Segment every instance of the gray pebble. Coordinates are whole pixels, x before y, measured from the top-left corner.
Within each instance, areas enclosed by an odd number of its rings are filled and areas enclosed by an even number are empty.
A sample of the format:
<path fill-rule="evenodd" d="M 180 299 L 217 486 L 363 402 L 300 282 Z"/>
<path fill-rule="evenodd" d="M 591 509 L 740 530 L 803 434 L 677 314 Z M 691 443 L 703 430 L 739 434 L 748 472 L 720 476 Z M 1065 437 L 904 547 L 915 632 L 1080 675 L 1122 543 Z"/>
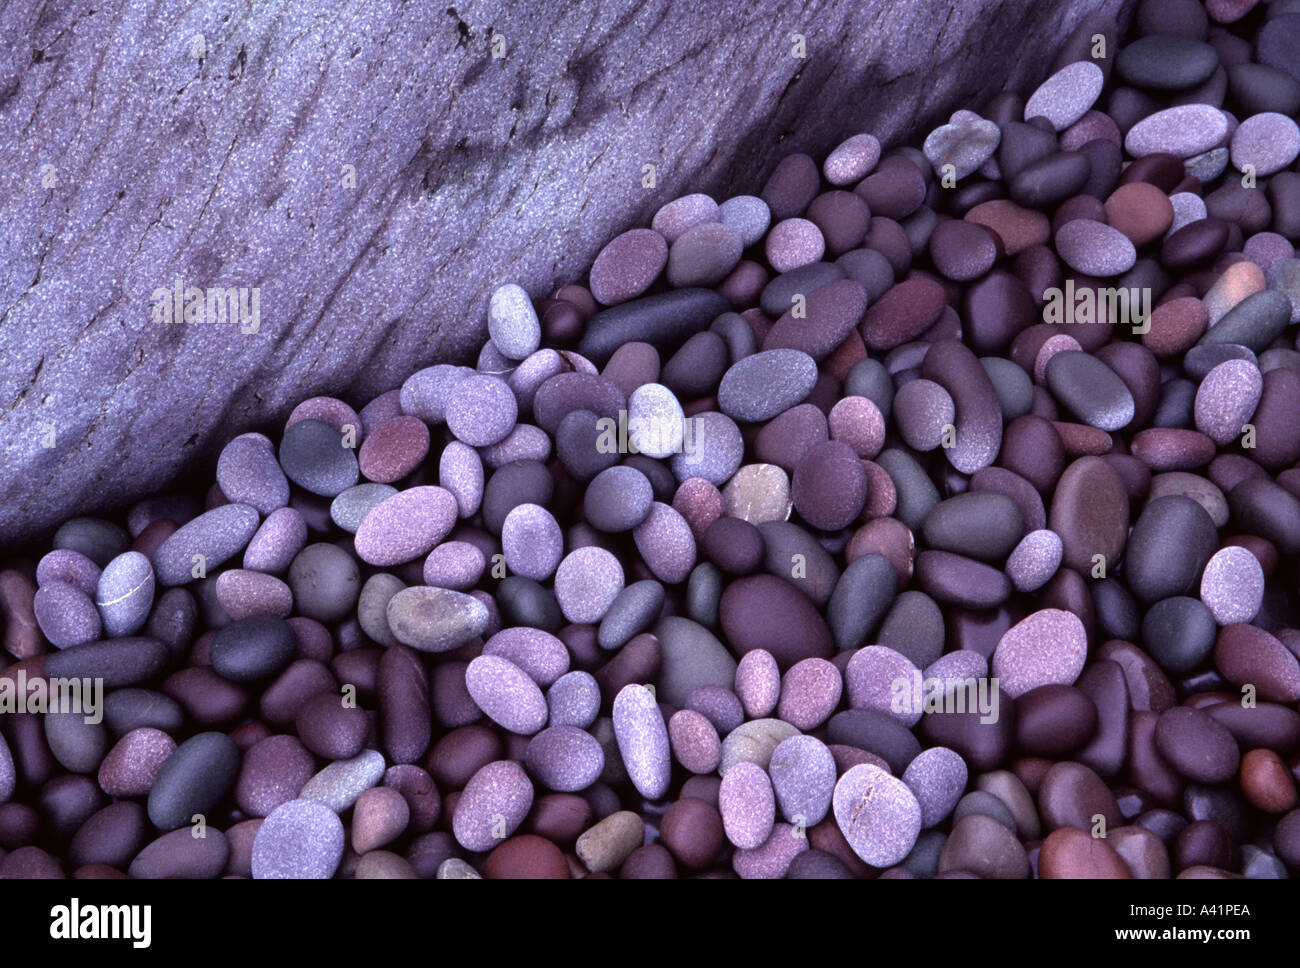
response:
<path fill-rule="evenodd" d="M 777 349 L 757 353 L 732 365 L 724 375 L 718 390 L 718 403 L 721 410 L 735 420 L 747 422 L 764 421 L 803 401 L 811 392 L 817 380 L 817 366 L 812 357 L 802 351 L 791 349 Z"/>
<path fill-rule="evenodd" d="M 512 283 L 501 286 L 495 290 L 489 300 L 488 319 L 488 330 L 492 345 L 509 360 L 522 360 L 537 350 L 541 340 L 541 328 L 536 312 L 528 295 L 520 286 Z"/>
<path fill-rule="evenodd" d="M 163 586 L 181 585 L 196 580 L 191 570 L 199 565 L 194 556 L 202 556 L 203 569 L 209 575 L 245 547 L 258 528 L 259 518 L 256 508 L 243 504 L 227 504 L 202 514 L 173 533 L 159 546 L 152 559 L 156 580 Z M 305 420 L 294 427 L 314 422 Z M 322 424 L 337 436 L 334 429 Z"/>

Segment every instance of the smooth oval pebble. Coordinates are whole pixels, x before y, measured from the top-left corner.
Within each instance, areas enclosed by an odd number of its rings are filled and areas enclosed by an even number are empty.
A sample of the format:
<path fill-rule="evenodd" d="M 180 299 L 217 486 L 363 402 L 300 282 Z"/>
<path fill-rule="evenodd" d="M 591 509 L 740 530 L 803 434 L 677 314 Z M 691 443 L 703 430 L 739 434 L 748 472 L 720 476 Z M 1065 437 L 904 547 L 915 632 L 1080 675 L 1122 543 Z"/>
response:
<path fill-rule="evenodd" d="M 999 682 L 999 688 L 1013 699 L 1039 686 L 1051 683 L 1073 684 L 1083 669 L 1087 653 L 1087 634 L 1082 621 L 1073 613 L 1054 608 L 1046 608 L 1035 612 L 1011 628 L 1000 637 L 992 658 L 992 672 Z"/>
<path fill-rule="evenodd" d="M 780 699 L 777 710 L 778 718 L 802 730 L 811 730 L 822 724 L 831 714 L 838 704 L 842 689 L 842 680 L 839 670 L 826 659 L 808 658 L 794 664 L 783 677 Z"/>
<path fill-rule="evenodd" d="M 500 842 L 502 830 L 507 838 L 519 827 L 532 807 L 535 791 L 522 766 L 514 761 L 494 761 L 482 766 L 467 782 L 456 805 L 452 820 L 452 829 L 457 842 L 467 850 L 478 852 L 491 849 Z"/>
<path fill-rule="evenodd" d="M 600 693 L 598 683 L 590 673 L 583 671 L 573 671 L 564 674 L 551 685 L 546 694 L 549 713 L 548 721 L 550 726 L 570 725 L 585 729 L 595 722 L 600 710 Z"/>
<path fill-rule="evenodd" d="M 153 555 L 152 562 L 157 583 L 164 586 L 182 585 L 194 580 L 193 570 L 201 564 L 206 573 L 210 574 L 245 547 L 258 529 L 259 517 L 256 509 L 246 504 L 228 504 L 209 511 L 190 521 L 166 538 Z M 315 422 L 305 421 L 295 427 Z"/>
<path fill-rule="evenodd" d="M 425 555 L 450 532 L 457 518 L 458 508 L 455 498 L 449 491 L 437 486 L 416 486 L 392 495 L 373 508 L 362 520 L 355 534 L 354 544 L 358 557 L 369 564 L 385 567 L 403 563 Z"/>
<path fill-rule="evenodd" d="M 445 589 L 426 586 L 416 586 L 400 590 L 389 599 L 386 609 L 387 621 L 394 637 L 403 644 L 424 652 L 443 652 L 458 648 L 482 634 L 488 626 L 489 614 L 485 605 L 473 596 Z"/>
<path fill-rule="evenodd" d="M 908 765 L 902 776 L 902 780 L 916 797 L 920 808 L 922 828 L 931 828 L 946 819 L 960 800 L 968 779 L 967 764 L 957 753 L 945 747 L 937 746 L 922 751 Z"/>
<path fill-rule="evenodd" d="M 490 296 L 488 309 L 488 332 L 493 346 L 509 360 L 522 360 L 538 348 L 541 338 L 541 326 L 528 294 L 522 287 L 512 283 L 498 287 Z"/>
<path fill-rule="evenodd" d="M 1172 495 L 1150 501 L 1141 512 L 1130 533 L 1125 560 L 1125 582 L 1138 599 L 1148 603 L 1173 596 L 1194 593 L 1204 565 L 1218 548 L 1218 533 L 1213 521 L 1201 505 L 1186 496 Z"/>
<path fill-rule="evenodd" d="M 921 808 L 916 798 L 904 783 L 877 766 L 862 763 L 851 768 L 838 780 L 833 795 L 833 808 L 836 821 L 845 838 L 857 856 L 873 867 L 888 868 L 904 859 L 915 844 L 921 829 Z"/>
<path fill-rule="evenodd" d="M 1263 391 L 1263 378 L 1258 367 L 1249 360 L 1225 360 L 1213 368 L 1200 383 L 1194 402 L 1194 412 L 1196 428 L 1221 446 L 1226 446 L 1239 436 L 1255 411 Z"/>
<path fill-rule="evenodd" d="M 812 390 L 817 374 L 816 362 L 807 353 L 793 349 L 773 349 L 754 354 L 732 365 L 723 376 L 717 394 L 719 409 L 737 421 L 754 422 L 768 420 L 805 399 Z"/>
<path fill-rule="evenodd" d="M 320 802 L 309 799 L 295 799 L 282 804 L 273 810 L 258 829 L 252 848 L 252 875 L 254 879 L 327 879 L 333 877 L 343 856 L 345 841 L 344 826 L 336 813 Z"/>
<path fill-rule="evenodd" d="M 407 476 L 421 464 L 429 452 L 430 436 L 427 425 L 416 416 L 398 415 L 386 421 L 369 434 L 363 442 L 358 455 L 360 472 L 371 481 L 386 484 L 391 484 Z"/>
<path fill-rule="evenodd" d="M 465 684 L 475 702 L 486 715 L 508 731 L 522 735 L 531 735 L 544 728 L 548 715 L 547 703 L 539 687 L 527 674 L 512 662 L 499 656 L 483 654 L 472 660 L 465 672 Z"/>
<path fill-rule="evenodd" d="M 1207 81 L 1219 63 L 1219 57 L 1214 47 L 1193 38 L 1169 34 L 1155 34 L 1140 38 L 1124 46 L 1118 53 L 1115 63 L 1120 76 L 1133 85 L 1158 91 L 1179 91 L 1194 87 Z"/>
<path fill-rule="evenodd" d="M 1230 625 L 1251 622 L 1255 617 L 1264 601 L 1265 577 L 1258 558 L 1244 547 L 1225 547 L 1213 555 L 1205 566 L 1200 585 L 1200 597 L 1219 625 Z"/>
<path fill-rule="evenodd" d="M 1136 250 L 1131 240 L 1121 232 L 1104 223 L 1087 219 L 1075 219 L 1063 225 L 1056 231 L 1054 240 L 1057 251 L 1070 268 L 1086 275 L 1105 277 L 1119 276 L 1133 268 L 1137 258 Z"/>
<path fill-rule="evenodd" d="M 91 642 L 71 647 L 49 655 L 44 661 L 44 674 L 50 678 L 101 679 L 105 690 L 112 690 L 135 685 L 157 677 L 170 661 L 168 647 L 158 639 L 147 636 L 135 636 Z"/>
<path fill-rule="evenodd" d="M 775 797 L 767 773 L 760 767 L 748 761 L 737 764 L 723 776 L 718 796 L 718 804 L 727 838 L 734 846 L 743 849 L 752 849 L 762 846 L 772 833 L 776 811 Z"/>
<path fill-rule="evenodd" d="M 667 725 L 671 749 L 678 762 L 691 773 L 702 775 L 710 773 L 718 768 L 721 758 L 721 742 L 716 728 L 708 718 L 698 711 L 689 708 L 679 710 L 672 715 Z"/>
<path fill-rule="evenodd" d="M 213 669 L 224 678 L 233 682 L 252 682 L 267 679 L 281 672 L 294 658 L 297 646 L 293 628 L 281 618 L 268 615 L 256 615 L 233 622 L 220 630 L 210 646 L 210 659 Z"/>
<path fill-rule="evenodd" d="M 572 551 L 560 563 L 555 575 L 555 596 L 566 619 L 573 623 L 596 624 L 603 618 L 624 587 L 624 578 L 622 565 L 616 556 L 600 547 L 590 546 Z"/>
<path fill-rule="evenodd" d="M 277 460 L 272 442 L 262 434 L 246 433 L 233 438 L 222 450 L 218 459 L 216 473 L 217 482 L 229 502 L 252 505 L 264 516 L 287 505 L 290 498 L 289 483 Z"/>
<path fill-rule="evenodd" d="M 829 153 L 823 165 L 823 172 L 826 178 L 831 184 L 842 186 L 858 181 L 869 173 L 879 159 L 881 151 L 880 143 L 874 135 L 864 133 L 854 135 L 841 143 Z"/>
<path fill-rule="evenodd" d="M 1062 552 L 1061 559 L 1067 567 L 1084 574 L 1090 573 L 1096 564 L 1098 554 L 1108 571 L 1119 563 L 1128 535 L 1130 508 L 1123 478 L 1101 457 L 1084 456 L 1071 463 L 1060 476 L 1053 496 L 1048 520 L 1049 526 L 1058 536 Z"/>
<path fill-rule="evenodd" d="M 613 701 L 613 724 L 619 752 L 631 781 L 637 790 L 647 799 L 658 800 L 667 792 L 671 776 L 671 756 L 669 739 L 666 725 L 652 693 L 643 686 L 633 683 L 623 687 Z"/>
<path fill-rule="evenodd" d="M 854 651 L 844 668 L 844 677 L 850 709 L 871 709 L 894 716 L 910 728 L 921 720 L 923 710 L 910 708 L 901 711 L 894 708 L 899 683 L 904 684 L 910 696 L 914 677 L 919 671 L 909 658 L 886 646 L 870 645 Z"/>
<path fill-rule="evenodd" d="M 1076 61 L 1058 70 L 1039 85 L 1025 103 L 1023 117 L 1026 122 L 1035 117 L 1045 117 L 1056 131 L 1062 131 L 1080 119 L 1096 101 L 1105 82 L 1105 75 L 1098 65 L 1090 61 Z"/>
<path fill-rule="evenodd" d="M 1199 783 L 1220 783 L 1236 775 L 1239 763 L 1239 750 L 1236 741 L 1227 729 L 1201 710 L 1184 707 L 1177 707 L 1163 712 L 1155 724 L 1155 740 L 1157 748 L 1166 761 L 1183 775 Z"/>
<path fill-rule="evenodd" d="M 1232 165 L 1240 171 L 1246 171 L 1248 165 L 1259 178 L 1272 175 L 1287 167 L 1300 155 L 1300 128 L 1292 118 L 1277 112 L 1263 112 L 1244 119 L 1232 134 L 1230 145 Z"/>
<path fill-rule="evenodd" d="M 546 788 L 560 792 L 574 792 L 586 789 L 599 778 L 605 764 L 601 744 L 585 730 L 572 726 L 552 726 L 537 733 L 529 742 L 525 751 L 524 761 L 532 775 Z"/>
<path fill-rule="evenodd" d="M 102 630 L 102 619 L 91 597 L 72 584 L 61 581 L 48 581 L 36 590 L 32 605 L 35 619 L 46 639 L 59 650 L 84 644 L 100 638 Z"/>
<path fill-rule="evenodd" d="M 1004 569 L 1017 591 L 1024 593 L 1037 591 L 1055 575 L 1061 564 L 1064 552 L 1061 537 L 1051 530 L 1041 529 L 1026 534 L 1008 557 Z"/>
<path fill-rule="evenodd" d="M 583 504 L 587 521 L 594 527 L 606 532 L 615 533 L 631 530 L 643 522 L 650 513 L 654 500 L 653 488 L 645 475 L 633 467 L 618 465 L 604 470 L 595 476 L 587 488 Z"/>
<path fill-rule="evenodd" d="M 1228 116 L 1210 104 L 1186 104 L 1151 113 L 1129 129 L 1124 142 L 1125 151 L 1135 158 L 1157 153 L 1170 153 L 1181 159 L 1187 159 L 1212 149 L 1221 144 L 1229 136 Z"/>
<path fill-rule="evenodd" d="M 278 456 L 280 465 L 288 479 L 313 494 L 331 498 L 358 482 L 359 468 L 355 450 L 345 445 L 347 439 L 334 427 L 318 419 L 305 419 L 287 428 L 281 441 Z"/>
<path fill-rule="evenodd" d="M 206 813 L 219 805 L 231 790 L 237 778 L 241 757 L 240 749 L 223 733 L 206 732 L 197 734 L 178 746 L 161 768 L 148 796 L 148 811 L 151 822 L 162 831 L 172 830 L 191 822 L 193 815 Z"/>

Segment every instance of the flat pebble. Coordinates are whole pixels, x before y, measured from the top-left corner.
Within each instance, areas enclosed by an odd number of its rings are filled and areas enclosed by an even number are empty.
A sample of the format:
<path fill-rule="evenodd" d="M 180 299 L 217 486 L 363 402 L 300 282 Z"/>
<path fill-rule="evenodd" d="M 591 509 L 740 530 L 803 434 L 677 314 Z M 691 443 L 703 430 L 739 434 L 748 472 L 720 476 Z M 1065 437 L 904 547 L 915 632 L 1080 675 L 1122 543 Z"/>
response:
<path fill-rule="evenodd" d="M 1073 269 L 1083 274 L 1102 277 L 1118 276 L 1132 268 L 1137 258 L 1134 246 L 1127 236 L 1106 224 L 1088 219 L 1075 219 L 1062 226 L 1055 233 L 1055 246 L 1062 259 Z"/>
<path fill-rule="evenodd" d="M 718 403 L 721 410 L 735 420 L 749 422 L 764 421 L 803 401 L 811 391 L 816 380 L 817 370 L 815 361 L 804 352 L 792 349 L 774 349 L 755 354 L 732 365 L 724 375 L 718 390 Z"/>
<path fill-rule="evenodd" d="M 1062 131 L 1080 119 L 1092 106 L 1100 94 L 1105 81 L 1104 73 L 1096 64 L 1089 61 L 1077 61 L 1059 70 L 1042 83 L 1026 101 L 1023 116 L 1026 121 L 1036 117 L 1045 117 L 1056 131 Z"/>
<path fill-rule="evenodd" d="M 1187 159 L 1215 148 L 1227 138 L 1229 129 L 1228 118 L 1223 112 L 1209 104 L 1187 104 L 1166 109 L 1147 116 L 1130 128 L 1125 138 L 1125 150 L 1135 158 L 1157 153 L 1172 154 L 1181 159 Z"/>
<path fill-rule="evenodd" d="M 167 587 L 185 584 L 195 579 L 192 569 L 202 566 L 204 573 L 212 573 L 246 546 L 258 528 L 260 516 L 254 507 L 243 504 L 228 504 L 206 512 L 178 529 L 161 544 L 153 556 L 152 562 L 157 583 Z M 294 426 L 305 426 L 313 422 L 306 421 Z"/>
<path fill-rule="evenodd" d="M 1087 654 L 1087 635 L 1083 624 L 1075 614 L 1059 609 L 1040 609 L 1012 627 L 1000 638 L 992 659 L 992 669 L 1002 691 L 1014 698 L 1044 684 L 1055 683 L 1073 684 L 1082 671 Z"/>
<path fill-rule="evenodd" d="M 323 804 L 311 799 L 299 799 L 286 802 L 271 812 L 259 829 L 253 844 L 252 875 L 254 879 L 286 878 L 291 879 L 327 879 L 333 877 L 343 856 L 345 841 L 344 828 L 336 813 Z"/>
<path fill-rule="evenodd" d="M 489 616 L 486 605 L 470 595 L 445 589 L 423 586 L 416 586 L 399 591 L 389 600 L 386 611 L 389 627 L 398 641 L 420 651 L 443 652 L 457 648 L 482 634 L 488 626 Z"/>
<path fill-rule="evenodd" d="M 355 450 L 346 445 L 347 438 L 331 425 L 321 420 L 305 419 L 287 428 L 281 441 L 278 456 L 280 465 L 289 480 L 313 494 L 331 498 L 358 482 L 359 469 Z"/>
<path fill-rule="evenodd" d="M 1300 127 L 1288 116 L 1275 112 L 1262 112 L 1245 119 L 1232 134 L 1230 146 L 1232 165 L 1243 172 L 1249 165 L 1259 177 L 1272 175 L 1287 167 L 1300 155 Z"/>
<path fill-rule="evenodd" d="M 508 731 L 522 735 L 532 735 L 544 727 L 548 717 L 548 709 L 545 698 L 538 686 L 525 672 L 512 662 L 500 656 L 484 654 L 472 660 L 465 673 L 466 687 L 476 703 L 488 717 Z"/>
<path fill-rule="evenodd" d="M 834 790 L 833 807 L 836 822 L 855 854 L 873 867 L 888 868 L 904 859 L 915 844 L 922 826 L 920 804 L 904 783 L 877 766 L 862 764 L 851 768 L 839 780 Z"/>

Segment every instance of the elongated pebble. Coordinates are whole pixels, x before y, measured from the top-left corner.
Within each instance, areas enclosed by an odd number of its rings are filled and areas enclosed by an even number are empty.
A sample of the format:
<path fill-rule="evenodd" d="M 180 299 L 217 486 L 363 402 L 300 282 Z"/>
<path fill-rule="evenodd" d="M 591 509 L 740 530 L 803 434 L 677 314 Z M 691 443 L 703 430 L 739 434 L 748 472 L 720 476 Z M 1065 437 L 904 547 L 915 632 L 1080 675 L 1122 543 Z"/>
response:
<path fill-rule="evenodd" d="M 817 368 L 814 360 L 803 351 L 791 349 L 774 349 L 752 355 L 731 366 L 723 376 L 718 392 L 719 409 L 735 420 L 750 422 L 767 420 L 805 399 L 816 381 Z"/>
<path fill-rule="evenodd" d="M 777 663 L 770 653 L 760 648 L 746 652 L 737 664 L 735 677 L 734 690 L 742 705 L 747 716 L 751 719 L 759 719 L 767 716 L 775 710 L 781 694 L 781 676 Z"/>
<path fill-rule="evenodd" d="M 655 577 L 666 584 L 677 584 L 686 580 L 696 562 L 696 543 L 689 525 L 679 512 L 669 505 L 656 501 L 643 521 L 632 530 L 634 543 L 643 560 Z M 592 599 L 586 610 L 603 616 L 604 612 L 599 606 L 615 583 L 614 595 L 622 588 L 621 565 L 616 583 L 613 565 L 605 564 L 602 568 L 598 583 L 604 594 Z M 594 563 L 604 561 L 597 556 Z M 613 601 L 612 596 L 603 608 Z M 582 585 L 591 585 L 589 580 Z"/>
<path fill-rule="evenodd" d="M 1026 101 L 1023 116 L 1026 121 L 1036 117 L 1045 117 L 1056 131 L 1062 131 L 1080 119 L 1096 101 L 1106 80 L 1100 67 L 1090 61 L 1077 61 L 1060 69 L 1041 84 Z"/>
<path fill-rule="evenodd" d="M 613 724 L 619 751 L 630 780 L 639 792 L 649 800 L 661 799 L 667 792 L 671 775 L 671 753 L 666 724 L 651 692 L 643 686 L 634 683 L 623 687 L 615 698 L 613 705 Z"/>
<path fill-rule="evenodd" d="M 541 339 L 541 326 L 531 300 L 526 291 L 516 284 L 510 283 L 496 288 L 489 299 L 488 316 L 488 332 L 492 343 L 501 354 L 510 360 L 521 360 L 537 350 Z"/>
<path fill-rule="evenodd" d="M 643 820 L 635 813 L 625 810 L 612 813 L 587 829 L 576 841 L 575 852 L 586 868 L 594 873 L 606 873 L 618 869 L 631 853 L 643 844 L 646 828 Z"/>
<path fill-rule="evenodd" d="M 482 501 L 485 482 L 485 475 L 482 461 L 475 449 L 459 441 L 452 441 L 447 444 L 439 459 L 439 484 L 455 497 L 460 518 L 469 517 L 476 513 Z"/>
<path fill-rule="evenodd" d="M 719 792 L 719 806 L 727 839 L 737 848 L 750 849 L 759 847 L 766 842 L 772 832 L 776 811 L 775 796 L 769 779 L 764 769 L 750 762 L 741 762 L 732 767 L 723 777 Z"/>
<path fill-rule="evenodd" d="M 151 822 L 162 831 L 172 830 L 190 823 L 194 814 L 205 814 L 217 807 L 232 789 L 237 778 L 241 755 L 235 743 L 224 734 L 213 732 L 198 733 L 178 746 L 160 769 L 148 797 L 148 811 Z"/>
<path fill-rule="evenodd" d="M 352 807 L 363 792 L 379 784 L 382 779 L 386 764 L 383 755 L 376 750 L 368 749 L 349 759 L 336 760 L 328 764 L 306 782 L 299 794 L 300 798 L 319 801 L 336 813 L 341 813 Z"/>
<path fill-rule="evenodd" d="M 534 798 L 534 787 L 521 766 L 513 761 L 496 761 L 484 765 L 468 781 L 457 804 L 452 820 L 452 829 L 457 842 L 468 851 L 488 851 L 517 830 L 531 808 Z"/>
<path fill-rule="evenodd" d="M 1135 158 L 1157 153 L 1172 154 L 1181 159 L 1187 159 L 1215 148 L 1227 138 L 1229 131 L 1228 117 L 1210 104 L 1187 104 L 1166 109 L 1147 116 L 1130 128 L 1125 138 L 1125 150 Z"/>
<path fill-rule="evenodd" d="M 834 148 L 828 155 L 823 165 L 823 172 L 828 182 L 837 186 L 849 185 L 861 180 L 874 168 L 881 154 L 881 144 L 874 135 L 863 133 L 854 135 Z"/>
<path fill-rule="evenodd" d="M 247 504 L 228 504 L 206 512 L 178 529 L 159 546 L 153 557 L 153 566 L 157 582 L 166 587 L 181 585 L 195 580 L 194 570 L 201 567 L 205 574 L 210 574 L 244 548 L 257 530 L 259 523 L 258 510 Z"/>

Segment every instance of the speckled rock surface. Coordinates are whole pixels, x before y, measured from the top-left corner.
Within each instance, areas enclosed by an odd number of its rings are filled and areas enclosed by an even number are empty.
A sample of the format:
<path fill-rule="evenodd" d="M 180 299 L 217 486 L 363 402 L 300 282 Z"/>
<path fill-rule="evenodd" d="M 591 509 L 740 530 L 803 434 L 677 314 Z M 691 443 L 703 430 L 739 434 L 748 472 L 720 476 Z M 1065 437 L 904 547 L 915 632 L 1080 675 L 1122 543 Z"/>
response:
<path fill-rule="evenodd" d="M 943 18 L 926 2 L 826 0 L 799 17 L 750 17 L 748 5 L 669 3 L 656 14 L 653 44 L 634 3 L 509 6 L 476 0 L 436 8 L 347 0 L 230 9 L 209 0 L 184 8 L 158 8 L 137 0 L 74 0 L 56 7 L 6 9 L 0 67 L 0 178 L 8 204 L 0 271 L 0 532 L 21 541 L 81 510 L 114 508 L 163 486 L 196 456 L 210 460 L 230 434 L 281 419 L 306 395 L 345 393 L 359 405 L 434 360 L 467 359 L 486 334 L 489 296 L 500 283 L 517 279 L 535 299 L 584 271 L 607 241 L 688 188 L 721 196 L 757 190 L 782 155 L 796 151 L 821 153 L 860 130 L 892 141 L 1002 88 L 1045 76 L 1055 49 L 1026 39 L 1064 35 L 1095 7 L 1114 14 L 1123 0 L 1026 5 L 1002 0 L 956 6 Z M 259 290 L 255 333 L 250 292 L 248 322 L 166 323 L 153 321 L 154 294 L 178 283 L 185 287 Z M 810 56 L 793 58 L 788 35 L 797 25 Z M 657 164 L 656 190 L 641 188 L 641 165 Z M 492 31 L 506 39 L 505 59 L 490 57 Z M 853 103 L 853 113 L 813 110 L 826 103 Z M 196 58 L 194 25 L 208 25 Z M 52 423 L 55 447 L 42 446 Z"/>

